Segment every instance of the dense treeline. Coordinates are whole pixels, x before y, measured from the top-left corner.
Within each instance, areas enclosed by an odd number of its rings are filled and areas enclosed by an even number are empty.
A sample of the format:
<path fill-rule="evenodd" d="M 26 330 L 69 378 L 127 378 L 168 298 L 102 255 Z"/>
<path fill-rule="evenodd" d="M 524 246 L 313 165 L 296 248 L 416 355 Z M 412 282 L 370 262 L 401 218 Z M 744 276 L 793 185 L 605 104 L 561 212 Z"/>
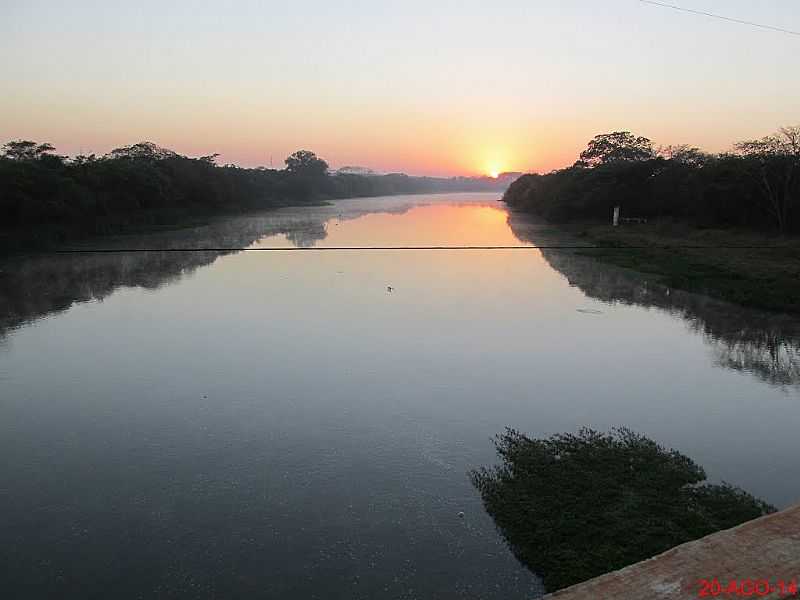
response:
<path fill-rule="evenodd" d="M 335 173 L 330 178 L 330 196 L 335 198 L 360 197 L 439 192 L 480 191 L 500 191 L 508 185 L 502 179 L 498 180 L 487 177 L 457 177 L 447 178 L 412 176 L 400 173 L 396 173 L 381 175 L 361 175 L 346 173 Z"/>
<path fill-rule="evenodd" d="M 333 198 L 441 191 L 460 191 L 498 189 L 496 181 L 483 178 L 460 178 L 444 179 L 393 174 L 387 175 L 331 174 L 325 161 L 308 151 L 299 151 L 286 159 L 286 168 L 282 170 L 216 165 L 216 155 L 191 158 L 146 142 L 117 149 L 104 156 L 79 156 L 71 159 L 55 154 L 53 146 L 29 141 L 13 141 L 5 144 L 0 153 L 0 235 L 15 241 L 46 232 L 44 237 L 54 238 L 119 230 L 129 224 L 178 219 L 190 215 L 235 210 L 265 208 L 313 202 Z"/>
<path fill-rule="evenodd" d="M 616 132 L 595 137 L 573 166 L 542 175 L 529 173 L 514 181 L 503 198 L 510 206 L 535 213 L 555 222 L 582 220 L 609 220 L 614 206 L 620 206 L 623 216 L 648 218 L 669 217 L 704 227 L 745 227 L 791 233 L 800 231 L 800 127 L 788 127 L 771 136 L 737 144 L 731 152 L 713 155 L 690 146 L 670 146 L 656 150 L 649 139 L 635 136 L 628 132 Z"/>

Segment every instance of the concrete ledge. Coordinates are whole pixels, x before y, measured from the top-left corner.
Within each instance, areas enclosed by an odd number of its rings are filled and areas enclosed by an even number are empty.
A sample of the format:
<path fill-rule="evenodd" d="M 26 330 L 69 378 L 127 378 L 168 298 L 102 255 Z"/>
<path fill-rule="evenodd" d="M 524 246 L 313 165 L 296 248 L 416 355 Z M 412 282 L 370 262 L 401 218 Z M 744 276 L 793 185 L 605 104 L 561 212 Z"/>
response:
<path fill-rule="evenodd" d="M 779 581 L 800 583 L 800 505 L 751 521 L 735 528 L 713 534 L 701 539 L 681 545 L 653 558 L 545 596 L 546 600 L 687 600 L 701 598 L 700 580 L 718 580 L 724 589 L 730 581 L 755 580 L 768 580 L 774 587 Z M 750 598 L 788 598 L 776 590 L 766 595 L 753 593 Z M 715 597 L 733 599 L 744 595 L 723 593 Z"/>

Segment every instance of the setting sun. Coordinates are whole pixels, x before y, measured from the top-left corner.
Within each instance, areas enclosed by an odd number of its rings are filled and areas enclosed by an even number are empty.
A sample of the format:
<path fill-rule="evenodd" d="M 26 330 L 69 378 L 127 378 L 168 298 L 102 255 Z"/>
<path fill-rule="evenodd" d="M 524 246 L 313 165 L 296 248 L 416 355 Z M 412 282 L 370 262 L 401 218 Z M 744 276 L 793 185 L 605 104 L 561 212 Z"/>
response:
<path fill-rule="evenodd" d="M 506 170 L 505 168 L 504 161 L 493 159 L 495 160 L 488 161 L 484 169 L 484 173 L 489 177 L 496 179 Z"/>
<path fill-rule="evenodd" d="M 482 166 L 481 171 L 487 176 L 496 179 L 503 173 L 509 170 L 509 166 L 510 160 L 508 148 L 497 147 L 493 147 L 484 151 L 484 156 L 481 162 Z"/>

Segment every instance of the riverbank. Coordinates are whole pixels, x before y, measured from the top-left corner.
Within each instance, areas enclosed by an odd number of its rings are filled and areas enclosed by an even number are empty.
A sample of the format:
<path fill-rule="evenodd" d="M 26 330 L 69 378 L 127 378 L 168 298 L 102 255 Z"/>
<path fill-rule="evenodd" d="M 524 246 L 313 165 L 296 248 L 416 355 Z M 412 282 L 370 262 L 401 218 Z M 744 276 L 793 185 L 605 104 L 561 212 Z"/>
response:
<path fill-rule="evenodd" d="M 667 286 L 710 296 L 745 306 L 775 311 L 800 313 L 800 238 L 779 236 L 743 230 L 701 229 L 670 221 L 613 227 L 612 225 L 594 223 L 580 223 L 558 226 L 580 239 L 598 248 L 578 251 L 602 261 L 657 276 Z"/>
<path fill-rule="evenodd" d="M 236 206 L 219 209 L 201 207 L 194 209 L 155 209 L 141 210 L 134 214 L 116 215 L 95 218 L 88 221 L 64 223 L 49 223 L 22 228 L 0 229 L 0 256 L 62 247 L 67 244 L 82 243 L 104 240 L 112 236 L 146 234 L 162 231 L 178 231 L 200 227 L 206 225 L 216 218 L 253 214 L 294 206 L 325 206 L 331 202 L 323 200 L 277 203 L 261 207 L 240 207 Z"/>
<path fill-rule="evenodd" d="M 327 162 L 308 151 L 297 151 L 285 160 L 286 169 L 242 168 L 232 165 L 216 165 L 216 155 L 191 158 L 146 141 L 118 148 L 101 157 L 88 156 L 67 157 L 55 154 L 53 145 L 17 140 L 0 146 L 0 253 L 46 247 L 96 236 L 190 226 L 208 216 L 301 205 L 314 205 L 327 200 L 407 194 L 467 191 L 502 191 L 503 182 L 487 177 L 459 177 L 443 178 L 389 174 L 331 172 Z"/>

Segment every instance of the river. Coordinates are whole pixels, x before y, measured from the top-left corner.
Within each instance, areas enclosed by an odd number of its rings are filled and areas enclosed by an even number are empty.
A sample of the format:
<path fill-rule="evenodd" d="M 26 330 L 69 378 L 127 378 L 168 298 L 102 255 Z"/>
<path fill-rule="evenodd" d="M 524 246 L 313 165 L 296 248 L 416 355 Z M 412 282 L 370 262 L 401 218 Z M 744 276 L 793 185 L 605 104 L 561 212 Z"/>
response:
<path fill-rule="evenodd" d="M 467 476 L 469 469 L 497 462 L 491 438 L 508 426 L 538 436 L 587 427 L 627 426 L 688 455 L 705 467 L 710 480 L 731 482 L 783 508 L 800 500 L 800 320 L 751 310 L 678 291 L 568 249 L 533 248 L 571 243 L 557 229 L 508 213 L 495 194 L 449 194 L 342 200 L 323 207 L 303 207 L 218 219 L 199 227 L 96 241 L 79 247 L 116 252 L 35 255 L 0 263 L 0 561 L 6 597 L 121 598 L 532 598 L 542 592 L 537 578 L 520 566 L 501 539 Z M 399 246 L 514 246 L 502 249 L 384 249 Z"/>

